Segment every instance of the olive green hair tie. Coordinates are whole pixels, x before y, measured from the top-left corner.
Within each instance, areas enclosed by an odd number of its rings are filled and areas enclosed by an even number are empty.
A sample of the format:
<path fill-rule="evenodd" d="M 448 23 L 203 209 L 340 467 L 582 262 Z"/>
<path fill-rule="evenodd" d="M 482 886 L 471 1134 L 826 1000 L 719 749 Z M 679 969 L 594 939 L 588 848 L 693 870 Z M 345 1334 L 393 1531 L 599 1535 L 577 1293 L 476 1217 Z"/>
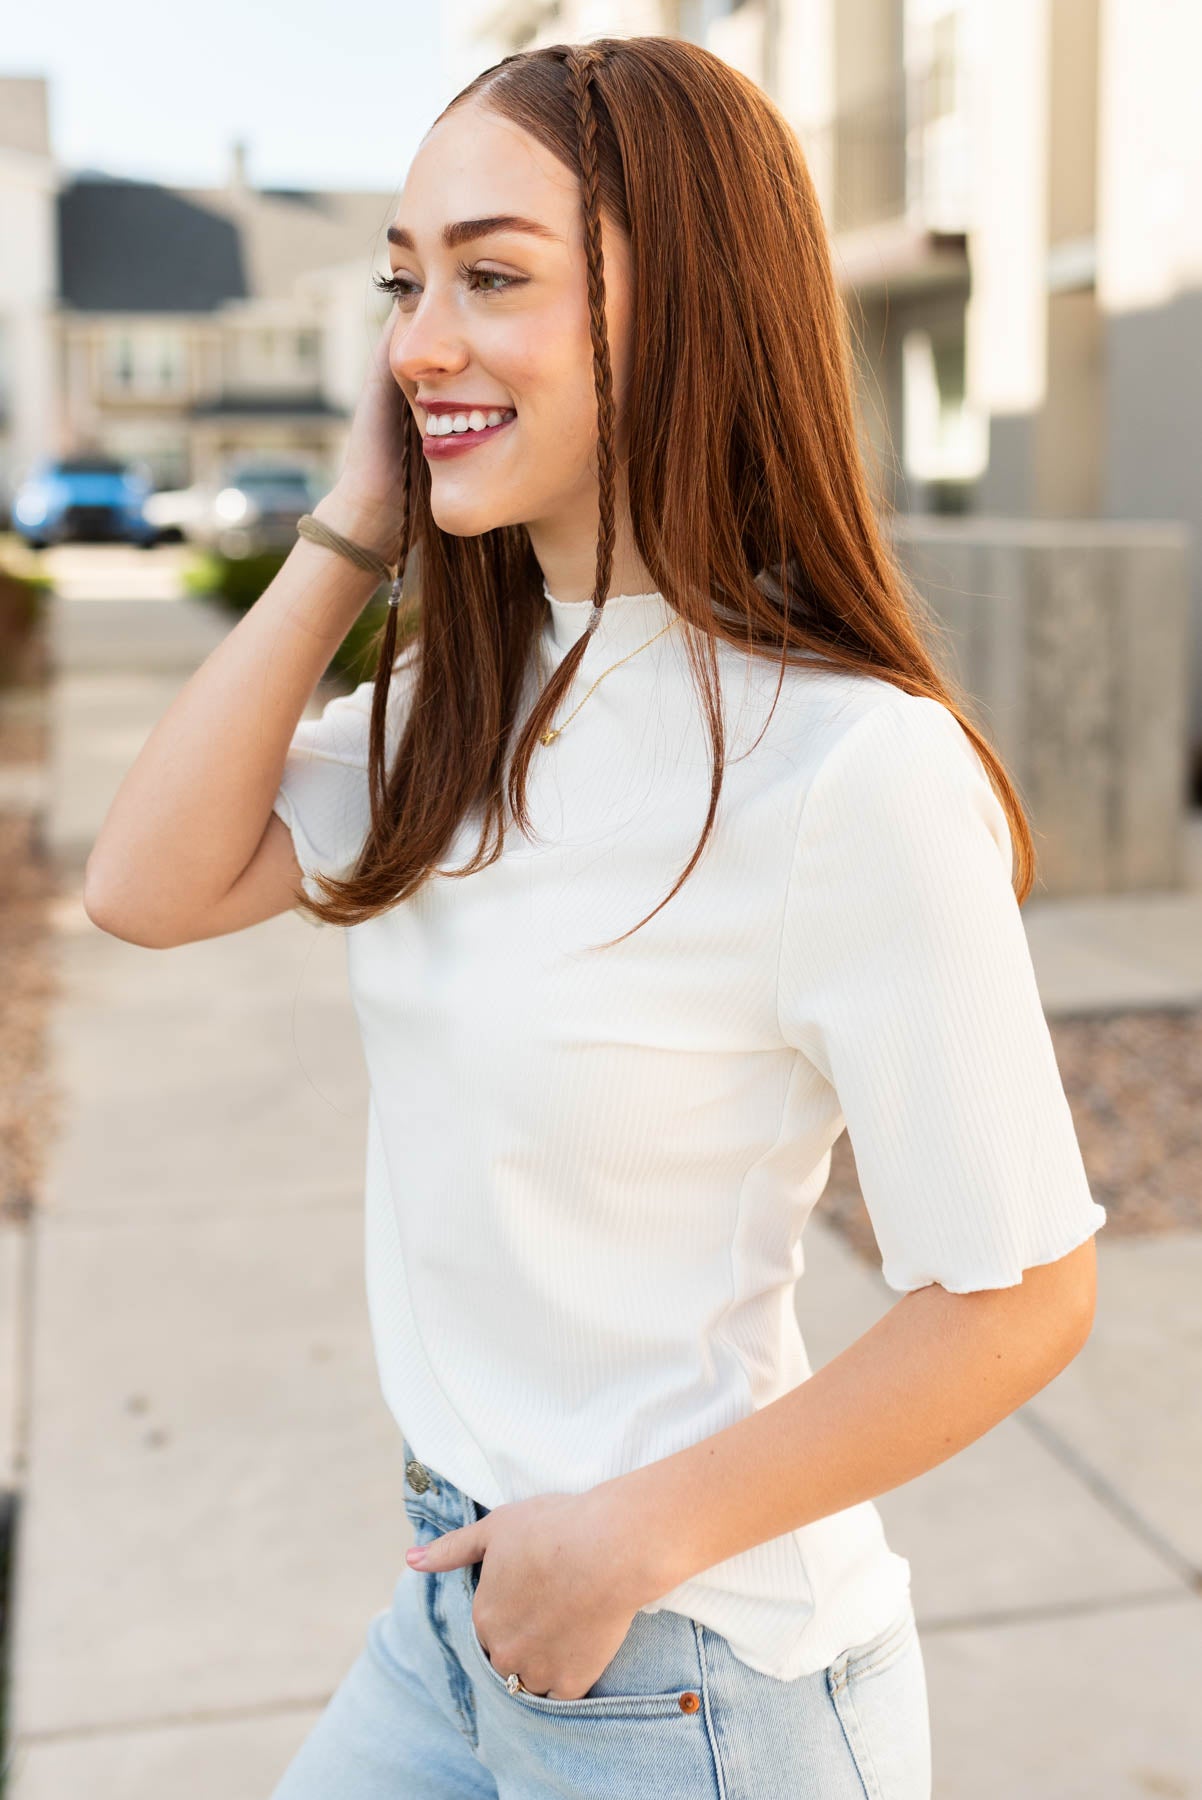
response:
<path fill-rule="evenodd" d="M 377 575 L 379 580 L 391 582 L 388 602 L 391 607 L 399 604 L 403 579 L 402 571 L 385 561 L 374 552 L 344 536 L 310 513 L 306 513 L 297 521 L 297 531 L 299 536 L 332 550 L 365 571 Z"/>

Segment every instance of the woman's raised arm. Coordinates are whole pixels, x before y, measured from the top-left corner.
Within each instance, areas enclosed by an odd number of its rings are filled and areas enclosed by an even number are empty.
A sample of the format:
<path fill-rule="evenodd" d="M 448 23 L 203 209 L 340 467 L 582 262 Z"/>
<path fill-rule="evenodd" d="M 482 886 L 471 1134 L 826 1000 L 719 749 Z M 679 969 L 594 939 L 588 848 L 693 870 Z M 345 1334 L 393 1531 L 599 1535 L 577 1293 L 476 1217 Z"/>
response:
<path fill-rule="evenodd" d="M 319 544 L 299 538 L 276 576 L 247 613 L 191 676 L 153 729 L 114 797 L 87 861 L 83 897 L 88 916 L 107 933 L 150 947 L 166 947 L 240 928 L 294 906 L 301 878 L 287 828 L 272 813 L 290 741 L 330 658 L 379 585 L 379 578 Z M 390 323 L 379 337 L 353 420 L 342 475 L 314 512 L 324 523 L 392 562 L 400 541 L 401 448 L 409 408 L 389 369 Z"/>
<path fill-rule="evenodd" d="M 151 947 L 164 947 L 236 929 L 294 905 L 300 877 L 288 832 L 281 822 L 268 830 L 289 743 L 330 658 L 377 587 L 380 579 L 320 545 L 299 538 L 268 588 L 192 675 L 158 721 L 124 778 L 87 859 L 83 903 L 92 922 L 116 936 Z M 335 489 L 319 502 L 314 515 L 346 536 L 388 557 L 392 548 L 374 523 Z M 250 911 L 226 903 L 243 876 Z"/>

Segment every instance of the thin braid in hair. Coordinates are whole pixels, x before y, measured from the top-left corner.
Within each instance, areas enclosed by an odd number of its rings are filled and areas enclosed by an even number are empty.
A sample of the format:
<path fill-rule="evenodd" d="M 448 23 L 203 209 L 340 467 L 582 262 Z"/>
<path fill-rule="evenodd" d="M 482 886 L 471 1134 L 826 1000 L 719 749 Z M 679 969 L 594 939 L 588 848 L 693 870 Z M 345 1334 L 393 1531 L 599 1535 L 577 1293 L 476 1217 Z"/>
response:
<path fill-rule="evenodd" d="M 615 512 L 615 418 L 612 375 L 605 315 L 605 290 L 596 141 L 597 121 L 592 102 L 591 83 L 594 71 L 604 62 L 604 53 L 590 45 L 571 46 L 565 60 L 568 87 L 575 103 L 578 125 L 579 169 L 582 192 L 590 322 L 598 416 L 599 527 L 593 605 L 585 634 L 592 632 L 598 623 L 612 574 L 616 533 Z"/>
<path fill-rule="evenodd" d="M 386 606 L 377 677 L 373 689 L 369 736 L 369 800 L 374 829 L 382 819 L 385 807 L 388 772 L 384 755 L 375 754 L 374 745 L 383 743 L 384 725 L 395 660 L 400 607 L 390 594 L 390 603 Z M 412 540 L 415 487 L 414 468 L 416 426 L 410 415 L 406 420 L 401 482 L 401 510 L 402 526 L 396 561 L 397 574 L 392 594 L 399 594 L 399 586 L 403 581 Z"/>

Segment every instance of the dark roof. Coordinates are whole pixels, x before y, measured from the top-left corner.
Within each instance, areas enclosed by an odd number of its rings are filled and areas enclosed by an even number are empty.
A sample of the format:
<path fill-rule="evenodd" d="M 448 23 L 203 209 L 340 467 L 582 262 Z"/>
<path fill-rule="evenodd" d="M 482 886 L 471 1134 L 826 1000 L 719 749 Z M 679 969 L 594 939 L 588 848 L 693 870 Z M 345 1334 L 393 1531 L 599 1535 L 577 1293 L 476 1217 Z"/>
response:
<path fill-rule="evenodd" d="M 231 301 L 291 296 L 297 278 L 321 266 L 362 260 L 365 284 L 396 201 L 393 193 L 333 192 L 244 188 L 181 189 L 87 172 L 71 179 L 57 195 L 62 304 L 79 311 L 192 313 L 212 311 Z"/>

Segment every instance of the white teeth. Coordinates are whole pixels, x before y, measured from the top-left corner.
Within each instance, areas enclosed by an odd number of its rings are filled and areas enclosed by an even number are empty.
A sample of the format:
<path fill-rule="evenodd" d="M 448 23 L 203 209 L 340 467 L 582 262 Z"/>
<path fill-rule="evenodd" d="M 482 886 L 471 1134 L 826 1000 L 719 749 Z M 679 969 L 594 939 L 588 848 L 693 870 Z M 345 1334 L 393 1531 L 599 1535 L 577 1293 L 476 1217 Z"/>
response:
<path fill-rule="evenodd" d="M 427 414 L 427 435 L 436 436 L 459 434 L 469 430 L 478 431 L 498 425 L 507 419 L 515 416 L 513 409 L 491 409 L 487 413 L 475 408 L 470 413 L 446 414 Z"/>

